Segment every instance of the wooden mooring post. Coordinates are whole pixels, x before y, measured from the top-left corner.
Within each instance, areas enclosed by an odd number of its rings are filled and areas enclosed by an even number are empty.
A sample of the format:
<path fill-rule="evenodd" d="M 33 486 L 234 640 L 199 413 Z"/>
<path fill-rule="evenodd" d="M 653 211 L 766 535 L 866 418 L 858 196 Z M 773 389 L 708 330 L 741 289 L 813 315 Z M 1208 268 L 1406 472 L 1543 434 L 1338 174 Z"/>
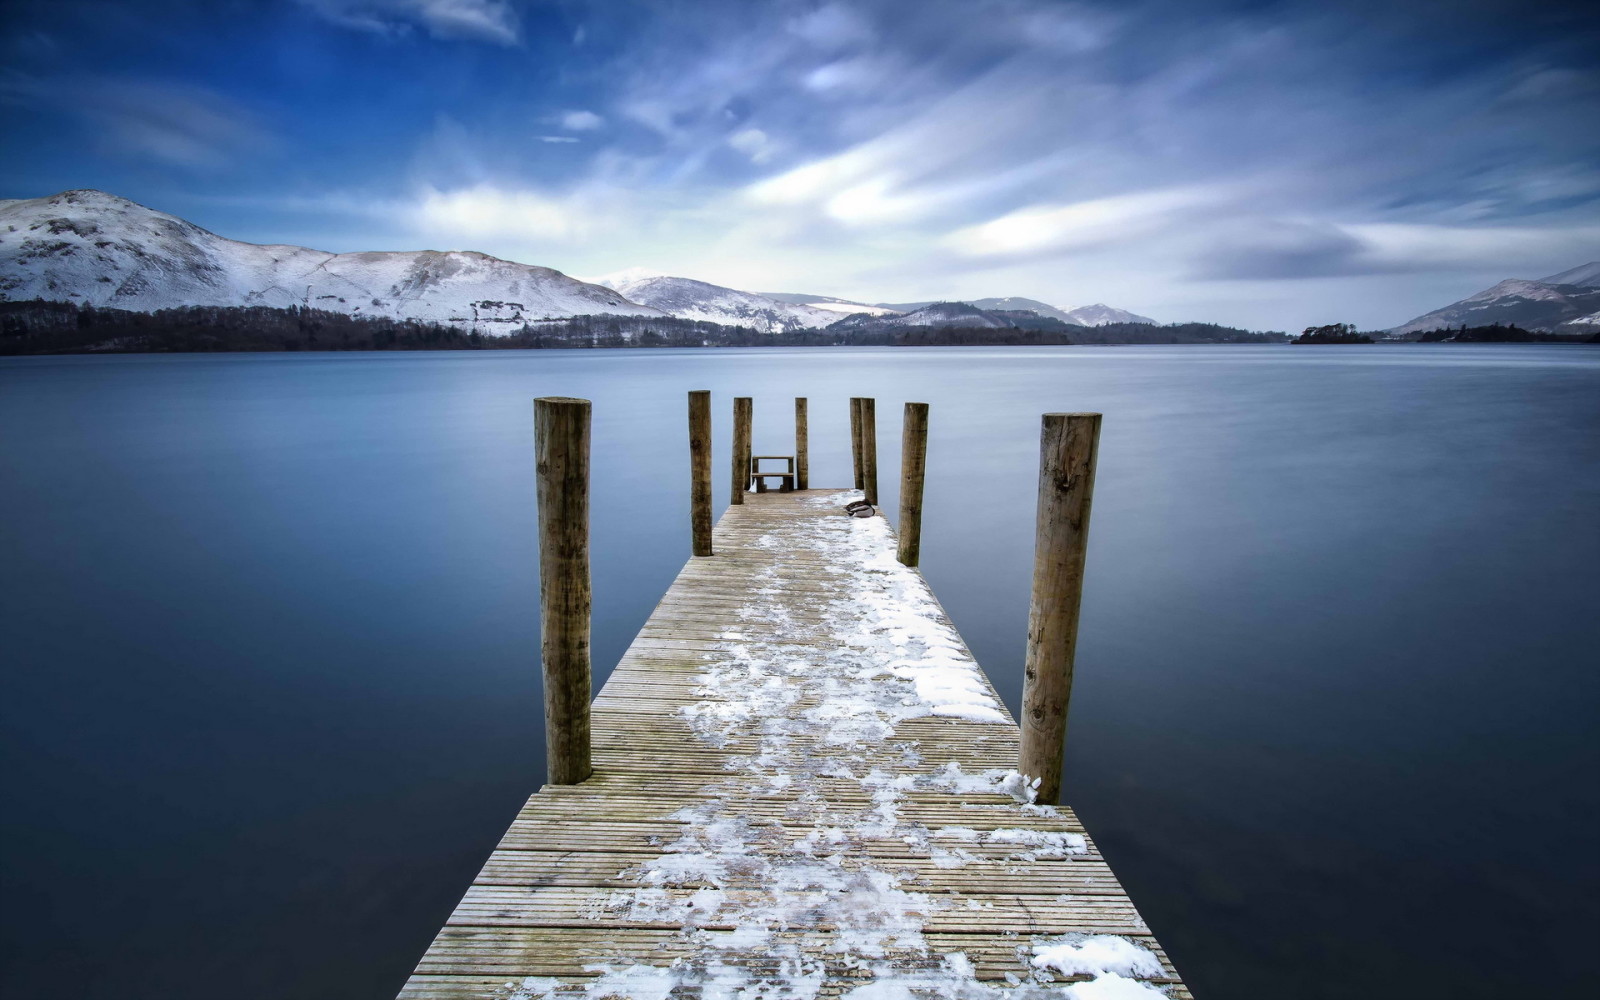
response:
<path fill-rule="evenodd" d="M 589 473 L 591 405 L 589 400 L 547 396 L 535 400 L 535 426 L 538 516 L 540 544 L 541 644 L 549 784 L 577 784 L 591 776 L 591 584 L 589 554 Z"/>
<path fill-rule="evenodd" d="M 808 400 L 804 397 L 796 397 L 795 402 L 795 473 L 794 488 L 803 490 L 808 488 Z"/>
<path fill-rule="evenodd" d="M 1043 415 L 1035 558 L 1023 687 L 1019 772 L 1038 781 L 1037 802 L 1049 804 L 1059 803 L 1062 760 L 1071 689 L 1101 417 L 1098 413 L 1055 413 Z"/>
<path fill-rule="evenodd" d="M 922 506 L 926 467 L 926 454 L 929 407 L 927 403 L 907 402 L 904 408 L 902 443 L 902 467 L 900 497 L 899 535 L 897 557 L 902 564 L 913 567 L 919 565 Z"/>
<path fill-rule="evenodd" d="M 752 445 L 753 402 L 751 397 L 735 397 L 733 414 L 732 473 L 730 504 L 742 504 L 750 481 Z"/>
<path fill-rule="evenodd" d="M 878 490 L 875 415 L 875 398 L 862 397 L 859 402 L 860 409 L 861 469 L 861 488 L 867 502 L 876 506 L 878 502 Z"/>
<path fill-rule="evenodd" d="M 691 508 L 692 554 L 701 557 L 713 555 L 712 470 L 712 430 L 710 392 L 706 390 L 688 392 L 688 414 L 691 469 Z"/>
<path fill-rule="evenodd" d="M 859 490 L 863 488 L 862 440 L 861 429 L 861 397 L 851 397 L 850 402 L 850 423 L 851 445 L 853 472 L 853 484 L 855 489 Z"/>

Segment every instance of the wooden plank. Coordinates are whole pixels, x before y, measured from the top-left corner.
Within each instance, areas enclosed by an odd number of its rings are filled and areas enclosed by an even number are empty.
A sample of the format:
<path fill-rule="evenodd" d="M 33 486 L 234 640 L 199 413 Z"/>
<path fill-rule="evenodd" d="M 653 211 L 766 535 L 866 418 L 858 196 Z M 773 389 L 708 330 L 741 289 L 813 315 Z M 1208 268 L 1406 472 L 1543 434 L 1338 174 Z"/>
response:
<path fill-rule="evenodd" d="M 881 518 L 846 519 L 843 491 L 746 494 L 713 530 L 715 556 L 690 560 L 612 672 L 592 709 L 594 775 L 580 784 L 546 786 L 528 800 L 400 994 L 409 1000 L 635 995 L 629 976 L 654 977 L 636 995 L 689 997 L 733 995 L 841 997 L 873 983 L 925 997 L 975 990 L 1087 980 L 1034 967 L 1035 949 L 1084 936 L 1111 935 L 1143 957 L 1135 978 L 1173 1000 L 1190 997 L 1175 970 L 1071 809 L 1020 805 L 1015 777 L 1021 734 L 919 574 L 896 563 L 895 535 Z"/>

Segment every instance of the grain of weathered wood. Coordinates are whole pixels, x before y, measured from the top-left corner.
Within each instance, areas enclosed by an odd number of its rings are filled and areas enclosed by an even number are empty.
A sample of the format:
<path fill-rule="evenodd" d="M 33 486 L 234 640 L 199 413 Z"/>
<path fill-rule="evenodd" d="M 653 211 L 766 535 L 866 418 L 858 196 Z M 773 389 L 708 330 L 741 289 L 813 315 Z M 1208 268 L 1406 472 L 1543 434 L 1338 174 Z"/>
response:
<path fill-rule="evenodd" d="M 733 404 L 733 426 L 731 468 L 731 487 L 730 504 L 743 505 L 750 478 L 752 439 L 753 402 L 751 397 L 735 397 Z"/>
<path fill-rule="evenodd" d="M 713 555 L 712 472 L 712 423 L 710 393 L 707 389 L 688 392 L 688 412 L 691 467 L 691 534 L 693 555 L 703 557 Z"/>
<path fill-rule="evenodd" d="M 808 445 L 808 400 L 804 397 L 796 397 L 795 402 L 795 489 L 804 490 L 808 488 L 809 470 Z"/>
<path fill-rule="evenodd" d="M 877 506 L 878 500 L 878 482 L 875 411 L 875 398 L 863 397 L 859 399 L 861 454 L 861 489 L 867 502 Z"/>
<path fill-rule="evenodd" d="M 757 945 L 740 944 L 728 913 L 768 897 L 774 890 L 757 862 L 770 849 L 847 828 L 877 806 L 857 776 L 821 775 L 808 779 L 804 795 L 776 785 L 754 783 L 746 763 L 762 749 L 765 722 L 792 723 L 820 703 L 809 695 L 792 704 L 785 720 L 756 720 L 712 746 L 687 723 L 685 711 L 717 705 L 720 695 L 705 677 L 754 631 L 751 609 L 782 613 L 786 630 L 762 638 L 762 656 L 821 657 L 853 639 L 857 624 L 843 614 L 828 559 L 781 540 L 821 518 L 840 517 L 836 504 L 818 505 L 826 491 L 751 494 L 725 514 L 713 533 L 717 559 L 689 561 L 593 702 L 594 775 L 581 785 L 548 785 L 527 801 L 401 993 L 408 1000 L 509 996 L 525 977 L 548 977 L 559 984 L 548 996 L 578 995 L 609 967 L 690 968 L 709 947 L 724 968 L 778 979 L 794 971 L 775 956 L 791 948 L 826 973 L 815 996 L 840 997 L 872 981 L 873 971 L 841 960 L 840 930 L 826 917 L 775 929 Z M 1111 870 L 1070 809 L 1022 813 L 1005 793 L 915 788 L 901 794 L 894 809 L 902 828 L 927 831 L 918 837 L 851 840 L 834 848 L 898 884 L 919 927 L 916 948 L 888 943 L 875 964 L 911 975 L 941 975 L 947 954 L 965 954 L 975 980 L 1004 988 L 1007 976 L 1028 975 L 1028 943 L 1072 933 L 1118 935 L 1152 952 L 1163 973 L 1139 977 L 1175 1000 L 1190 996 Z M 968 775 L 1009 766 L 1020 750 L 1017 727 L 935 715 L 902 719 L 872 765 L 910 779 L 938 775 L 952 762 Z M 674 845 L 697 829 L 697 810 L 725 809 L 747 826 L 752 868 L 731 868 L 714 881 L 687 877 L 649 897 L 657 909 L 637 908 L 643 872 L 677 856 Z M 1082 849 L 1059 856 L 1027 856 L 1008 842 L 983 838 L 1020 827 L 1039 837 L 1081 837 Z M 825 758 L 834 735 L 826 725 L 785 732 L 784 741 L 802 760 Z M 704 890 L 727 905 L 687 931 L 676 916 Z M 672 998 L 699 997 L 702 987 L 688 980 L 671 993 Z"/>
<path fill-rule="evenodd" d="M 898 559 L 904 565 L 914 567 L 919 564 L 923 497 L 925 477 L 929 407 L 927 403 L 907 402 L 904 408 L 902 443 L 902 474 L 901 479 Z"/>
<path fill-rule="evenodd" d="M 1059 802 L 1062 759 L 1070 698 L 1101 417 L 1098 413 L 1056 413 L 1043 416 L 1035 557 L 1026 656 L 1021 728 L 1022 742 L 1019 770 L 1039 779 L 1039 801 Z"/>
<path fill-rule="evenodd" d="M 861 408 L 861 397 L 852 397 L 849 402 L 850 406 L 850 429 L 853 477 L 854 489 L 861 490 L 864 482 L 863 471 Z"/>
<path fill-rule="evenodd" d="M 541 637 L 548 774 L 550 784 L 580 783 L 591 774 L 591 675 L 590 652 L 591 591 L 588 539 L 590 401 L 546 396 L 535 401 L 538 518 L 540 539 Z"/>

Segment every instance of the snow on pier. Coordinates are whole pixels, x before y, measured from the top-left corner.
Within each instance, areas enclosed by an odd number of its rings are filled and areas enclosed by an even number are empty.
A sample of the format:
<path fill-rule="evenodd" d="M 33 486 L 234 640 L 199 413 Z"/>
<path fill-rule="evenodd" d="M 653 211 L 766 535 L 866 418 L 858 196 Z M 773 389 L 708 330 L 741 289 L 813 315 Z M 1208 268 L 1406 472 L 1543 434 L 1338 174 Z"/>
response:
<path fill-rule="evenodd" d="M 1031 804 L 1032 792 L 1016 773 L 1019 730 L 918 572 L 896 562 L 893 532 L 885 519 L 842 516 L 852 492 L 805 490 L 749 494 L 716 525 L 716 556 L 689 561 L 593 703 L 594 775 L 579 785 L 548 785 L 529 800 L 401 992 L 404 999 L 486 997 L 513 1000 L 565 997 L 909 1000 L 913 997 L 1124 1000 L 1189 997 L 1174 969 L 1070 809 Z"/>

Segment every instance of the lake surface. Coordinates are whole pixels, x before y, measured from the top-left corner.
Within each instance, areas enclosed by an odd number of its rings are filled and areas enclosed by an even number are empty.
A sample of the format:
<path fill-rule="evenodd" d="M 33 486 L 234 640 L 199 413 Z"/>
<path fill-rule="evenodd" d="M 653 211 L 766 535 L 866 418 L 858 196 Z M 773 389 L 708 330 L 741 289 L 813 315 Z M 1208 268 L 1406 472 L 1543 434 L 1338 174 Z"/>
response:
<path fill-rule="evenodd" d="M 847 397 L 876 396 L 885 507 L 895 510 L 901 402 L 932 404 L 923 571 L 1014 711 L 1020 697 L 1041 412 L 1097 409 L 1105 414 L 1064 792 L 1200 999 L 1569 995 L 1591 980 L 1600 880 L 1600 736 L 1600 347 L 1442 346 L 666 351 L 76 357 L 0 360 L 0 700 L 4 757 L 0 991 L 11 1000 L 62 996 L 254 1000 L 391 998 L 543 772 L 531 398 L 563 394 L 594 399 L 595 684 L 599 685 L 688 555 L 686 390 L 714 391 L 718 511 L 725 503 L 730 397 L 755 396 L 757 453 L 792 451 L 792 396 L 810 397 L 812 484 L 848 486 Z"/>

